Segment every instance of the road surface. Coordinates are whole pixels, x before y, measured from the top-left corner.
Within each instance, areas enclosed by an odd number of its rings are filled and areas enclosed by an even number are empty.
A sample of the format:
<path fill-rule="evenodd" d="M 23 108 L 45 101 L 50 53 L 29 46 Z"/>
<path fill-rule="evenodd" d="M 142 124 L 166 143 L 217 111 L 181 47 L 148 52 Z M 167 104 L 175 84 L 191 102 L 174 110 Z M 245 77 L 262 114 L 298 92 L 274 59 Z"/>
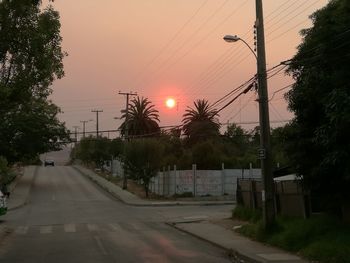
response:
<path fill-rule="evenodd" d="M 12 211 L 2 218 L 1 227 L 7 226 L 9 233 L 0 245 L 0 263 L 15 263 L 19 262 L 32 263 L 59 263 L 78 262 L 90 263 L 102 262 L 191 262 L 230 262 L 225 251 L 172 228 L 163 222 L 173 218 L 189 217 L 198 215 L 207 216 L 224 214 L 229 212 L 230 207 L 135 207 L 124 205 L 99 188 L 72 168 L 68 166 L 58 166 L 54 167 L 40 167 L 33 181 L 29 204 L 19 209 Z"/>

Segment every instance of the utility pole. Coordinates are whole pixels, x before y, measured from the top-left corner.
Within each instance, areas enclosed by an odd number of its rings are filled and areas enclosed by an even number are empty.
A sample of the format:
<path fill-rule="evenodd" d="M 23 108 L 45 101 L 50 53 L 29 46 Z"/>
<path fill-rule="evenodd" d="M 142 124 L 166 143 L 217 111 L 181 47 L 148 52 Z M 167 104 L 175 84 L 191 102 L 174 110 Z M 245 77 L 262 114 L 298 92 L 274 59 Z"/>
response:
<path fill-rule="evenodd" d="M 128 118 L 129 100 L 129 96 L 136 96 L 137 94 L 138 93 L 126 92 L 120 92 L 119 90 L 119 95 L 123 95 L 126 96 L 126 107 L 125 112 L 126 110 L 125 117 L 125 139 L 127 143 L 129 141 L 128 130 L 129 130 L 128 123 Z M 127 176 L 126 169 L 124 170 L 123 185 L 123 189 L 127 189 Z"/>
<path fill-rule="evenodd" d="M 75 133 L 75 146 L 77 143 L 77 128 L 78 130 L 79 126 L 73 126 L 74 130 L 75 130 L 74 135 Z"/>
<path fill-rule="evenodd" d="M 104 111 L 102 110 L 93 110 L 90 112 L 95 112 L 96 114 L 96 138 L 98 138 L 99 134 L 99 113 Z"/>
<path fill-rule="evenodd" d="M 257 63 L 258 81 L 259 111 L 260 133 L 260 142 L 259 157 L 261 160 L 261 165 L 263 185 L 262 196 L 263 216 L 263 220 L 265 228 L 270 226 L 274 222 L 275 218 L 274 186 L 272 167 L 272 160 L 270 136 L 269 108 L 268 99 L 266 65 L 265 42 L 262 0 L 256 0 L 256 20 L 255 25 L 257 33 Z"/>
<path fill-rule="evenodd" d="M 83 125 L 83 138 L 85 138 L 85 127 L 87 122 L 90 122 L 85 120 L 84 121 L 80 121 Z"/>

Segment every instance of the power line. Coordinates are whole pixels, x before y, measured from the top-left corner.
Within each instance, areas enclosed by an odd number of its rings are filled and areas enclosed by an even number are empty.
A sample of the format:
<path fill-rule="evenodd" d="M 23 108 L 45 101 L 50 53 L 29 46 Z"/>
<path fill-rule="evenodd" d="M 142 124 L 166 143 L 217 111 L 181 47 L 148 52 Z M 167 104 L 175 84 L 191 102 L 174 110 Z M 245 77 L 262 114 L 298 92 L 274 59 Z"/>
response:
<path fill-rule="evenodd" d="M 101 110 L 95 109 L 97 110 L 92 110 L 90 111 L 96 113 L 96 137 L 100 136 L 99 135 L 99 113 L 103 112 L 103 110 Z"/>
<path fill-rule="evenodd" d="M 208 0 L 205 0 L 199 7 L 191 16 L 179 29 L 174 35 L 161 49 L 157 54 L 157 55 L 153 57 L 141 71 L 141 72 L 144 71 L 155 62 L 174 41 L 180 34 L 192 21 L 206 4 L 207 4 Z M 140 72 L 135 75 L 139 76 L 140 74 Z"/>
<path fill-rule="evenodd" d="M 225 0 L 201 25 L 197 28 L 193 34 L 192 34 L 180 45 L 178 47 L 165 61 L 163 61 L 151 78 L 151 79 L 155 77 L 156 73 L 160 71 L 164 71 L 164 68 L 168 69 L 170 67 L 165 67 L 165 65 L 173 59 L 183 48 L 184 47 L 199 33 L 210 20 L 214 18 L 217 13 L 229 2 L 229 0 Z"/>

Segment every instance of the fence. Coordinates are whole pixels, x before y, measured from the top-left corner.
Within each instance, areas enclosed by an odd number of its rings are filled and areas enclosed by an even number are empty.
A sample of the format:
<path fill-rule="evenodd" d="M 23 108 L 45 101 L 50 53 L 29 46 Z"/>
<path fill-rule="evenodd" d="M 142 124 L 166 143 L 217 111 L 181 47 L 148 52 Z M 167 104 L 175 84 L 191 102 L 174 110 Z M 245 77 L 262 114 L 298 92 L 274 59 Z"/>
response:
<path fill-rule="evenodd" d="M 286 216 L 296 216 L 305 218 L 309 216 L 311 211 L 310 204 L 310 198 L 309 193 L 304 191 L 301 184 L 301 180 L 289 180 L 285 181 L 274 181 L 275 191 L 275 203 L 276 213 Z M 262 209 L 262 182 L 257 180 L 249 179 L 238 179 L 237 186 L 237 203 L 249 208 L 256 209 Z"/>
<path fill-rule="evenodd" d="M 197 170 L 196 165 L 192 165 L 192 170 L 177 170 L 175 165 L 172 170 L 169 166 L 158 173 L 157 176 L 152 178 L 150 184 L 150 191 L 162 196 L 185 195 L 189 194 L 193 196 L 220 196 L 229 195 L 235 198 L 237 187 L 237 178 L 261 178 L 261 169 L 228 169 L 214 170 Z"/>
<path fill-rule="evenodd" d="M 261 169 L 225 169 L 223 164 L 221 170 L 197 170 L 196 165 L 193 165 L 191 170 L 177 170 L 176 166 L 164 168 L 155 177 L 151 178 L 150 185 L 150 191 L 161 196 L 185 195 L 200 196 L 221 196 L 228 195 L 235 199 L 237 188 L 237 178 L 256 179 L 261 179 Z M 113 176 L 123 177 L 124 173 L 122 163 L 118 160 L 113 160 L 108 168 Z"/>

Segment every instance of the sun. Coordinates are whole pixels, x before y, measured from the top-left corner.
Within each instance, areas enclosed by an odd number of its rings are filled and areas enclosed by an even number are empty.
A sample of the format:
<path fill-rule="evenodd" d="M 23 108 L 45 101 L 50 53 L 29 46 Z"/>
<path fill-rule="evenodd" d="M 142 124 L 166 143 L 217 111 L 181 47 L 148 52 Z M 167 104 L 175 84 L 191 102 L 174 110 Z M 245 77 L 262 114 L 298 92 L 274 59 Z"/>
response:
<path fill-rule="evenodd" d="M 165 103 L 168 108 L 170 108 L 170 109 L 175 107 L 176 103 L 176 101 L 172 98 L 167 98 Z"/>

